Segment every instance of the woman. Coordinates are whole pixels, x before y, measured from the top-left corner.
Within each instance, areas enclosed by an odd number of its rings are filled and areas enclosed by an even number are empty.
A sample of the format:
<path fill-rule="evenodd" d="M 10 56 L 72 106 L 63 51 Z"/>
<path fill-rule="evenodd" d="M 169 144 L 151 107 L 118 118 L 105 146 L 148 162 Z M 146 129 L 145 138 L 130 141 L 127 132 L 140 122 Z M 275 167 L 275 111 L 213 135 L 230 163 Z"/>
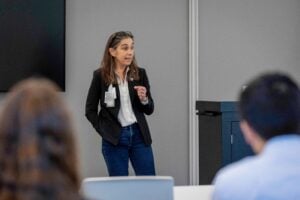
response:
<path fill-rule="evenodd" d="M 128 164 L 130 160 L 136 175 L 155 175 L 154 160 L 151 144 L 152 142 L 147 122 L 144 114 L 149 115 L 153 113 L 154 107 L 154 103 L 150 91 L 150 87 L 146 72 L 143 68 L 138 67 L 135 59 L 134 50 L 134 36 L 129 32 L 122 31 L 112 34 L 108 39 L 101 64 L 100 68 L 94 71 L 86 102 L 86 116 L 96 130 L 102 137 L 102 151 L 107 167 L 110 176 L 128 176 Z M 98 114 L 98 104 L 101 108 Z"/>
<path fill-rule="evenodd" d="M 58 87 L 51 82 L 45 79 L 30 79 L 22 81 L 12 88 L 11 92 L 7 94 L 1 108 L 0 121 L 0 200 L 52 200 L 81 199 L 78 193 L 80 181 L 77 169 L 77 163 L 73 129 L 70 120 L 69 112 L 66 108 L 65 104 L 58 92 Z"/>

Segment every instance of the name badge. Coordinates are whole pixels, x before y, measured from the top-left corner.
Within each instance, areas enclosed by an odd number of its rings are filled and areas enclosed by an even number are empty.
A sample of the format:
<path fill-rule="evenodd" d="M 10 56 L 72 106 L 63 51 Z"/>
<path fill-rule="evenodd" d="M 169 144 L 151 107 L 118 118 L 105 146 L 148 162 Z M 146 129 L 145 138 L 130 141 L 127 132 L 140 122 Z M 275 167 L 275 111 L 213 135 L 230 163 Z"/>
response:
<path fill-rule="evenodd" d="M 109 91 L 105 92 L 105 97 L 104 102 L 105 102 L 107 107 L 114 107 L 115 105 L 116 94 L 116 90 L 115 87 L 111 86 L 113 85 L 111 83 L 108 88 L 108 90 Z"/>

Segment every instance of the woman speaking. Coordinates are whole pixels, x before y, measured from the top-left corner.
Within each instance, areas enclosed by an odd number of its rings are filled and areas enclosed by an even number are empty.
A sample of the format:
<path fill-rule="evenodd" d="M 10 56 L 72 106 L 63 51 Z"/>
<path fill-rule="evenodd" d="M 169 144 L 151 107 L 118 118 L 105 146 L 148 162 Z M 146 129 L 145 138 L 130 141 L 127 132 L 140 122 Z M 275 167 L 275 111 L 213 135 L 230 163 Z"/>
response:
<path fill-rule="evenodd" d="M 152 141 L 148 125 L 144 114 L 149 115 L 153 113 L 154 107 L 154 103 L 150 91 L 150 87 L 147 75 L 145 69 L 138 67 L 135 59 L 134 48 L 134 36 L 129 32 L 125 31 L 121 31 L 112 34 L 109 38 L 106 45 L 100 68 L 94 71 L 86 102 L 86 116 L 96 130 L 102 137 L 102 152 L 110 176 L 128 176 L 129 159 L 136 175 L 155 175 L 154 159 L 151 145 Z M 100 111 L 97 110 L 100 103 Z"/>

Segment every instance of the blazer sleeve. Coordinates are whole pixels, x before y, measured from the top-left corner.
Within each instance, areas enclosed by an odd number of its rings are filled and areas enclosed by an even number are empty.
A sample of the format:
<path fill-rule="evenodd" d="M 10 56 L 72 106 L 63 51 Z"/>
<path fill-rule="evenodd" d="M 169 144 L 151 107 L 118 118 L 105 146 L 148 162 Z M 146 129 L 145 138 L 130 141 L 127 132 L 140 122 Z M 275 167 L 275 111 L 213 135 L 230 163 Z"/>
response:
<path fill-rule="evenodd" d="M 98 110 L 99 102 L 101 94 L 101 80 L 99 71 L 94 71 L 93 76 L 93 78 L 91 82 L 86 101 L 85 110 L 85 115 L 90 122 L 96 130 L 98 133 L 99 127 Z"/>
<path fill-rule="evenodd" d="M 140 76 L 143 86 L 146 87 L 147 91 L 148 100 L 148 104 L 143 105 L 142 103 L 141 106 L 142 104 L 142 109 L 145 114 L 149 115 L 153 113 L 154 109 L 154 102 L 151 94 L 149 81 L 148 78 L 147 74 L 145 70 L 146 69 L 141 69 L 141 78 Z"/>

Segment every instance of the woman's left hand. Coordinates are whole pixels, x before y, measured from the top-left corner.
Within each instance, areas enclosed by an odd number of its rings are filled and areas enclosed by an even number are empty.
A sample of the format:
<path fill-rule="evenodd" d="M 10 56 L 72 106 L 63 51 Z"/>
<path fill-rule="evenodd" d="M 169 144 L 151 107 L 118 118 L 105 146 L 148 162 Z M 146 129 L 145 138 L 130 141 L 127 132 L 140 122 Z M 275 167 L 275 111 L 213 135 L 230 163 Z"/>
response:
<path fill-rule="evenodd" d="M 139 96 L 140 101 L 147 101 L 147 89 L 143 86 L 134 86 L 134 88 L 137 92 L 138 98 Z"/>

